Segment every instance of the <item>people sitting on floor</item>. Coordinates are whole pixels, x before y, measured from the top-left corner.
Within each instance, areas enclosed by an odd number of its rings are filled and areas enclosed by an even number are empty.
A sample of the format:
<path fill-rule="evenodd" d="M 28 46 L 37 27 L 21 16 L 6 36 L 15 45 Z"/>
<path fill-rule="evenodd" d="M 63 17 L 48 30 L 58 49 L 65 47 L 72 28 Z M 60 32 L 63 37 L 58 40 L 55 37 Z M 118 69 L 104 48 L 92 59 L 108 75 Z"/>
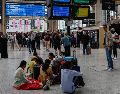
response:
<path fill-rule="evenodd" d="M 16 87 L 14 88 L 21 90 L 19 89 L 24 90 L 37 89 L 41 89 L 42 87 L 42 83 L 40 83 L 40 82 L 33 79 L 25 76 L 25 70 L 27 62 L 23 60 L 22 60 L 19 66 L 15 72 L 15 76 L 14 80 L 13 87 Z"/>
<path fill-rule="evenodd" d="M 60 72 L 61 66 L 61 64 L 62 58 L 59 57 L 55 58 L 55 55 L 53 53 L 49 53 L 48 58 L 49 56 L 49 60 L 51 60 L 50 66 L 52 67 L 53 75 L 52 85 L 56 84 L 60 84 L 61 82 L 61 72 L 60 74 L 61 70 Z"/>
<path fill-rule="evenodd" d="M 52 62 L 48 59 L 46 59 L 44 64 L 40 67 L 40 74 L 38 78 L 38 80 L 42 82 L 43 84 L 43 88 L 46 89 L 46 88 L 49 89 L 50 88 L 48 83 L 51 82 L 51 79 L 53 75 L 52 67 L 50 66 L 50 62 Z"/>
<path fill-rule="evenodd" d="M 50 65 L 53 66 L 53 62 L 55 59 L 55 55 L 53 53 L 49 53 L 48 57 L 51 62 Z"/>
<path fill-rule="evenodd" d="M 61 69 L 61 87 L 63 91 L 63 92 L 67 93 L 71 93 L 75 92 L 75 90 L 77 86 L 77 82 L 75 82 L 79 80 L 75 80 L 77 79 L 74 77 L 78 77 L 82 74 L 80 72 L 73 70 L 71 70 L 71 66 L 72 68 L 71 63 L 70 61 L 66 61 L 63 65 L 63 69 Z"/>

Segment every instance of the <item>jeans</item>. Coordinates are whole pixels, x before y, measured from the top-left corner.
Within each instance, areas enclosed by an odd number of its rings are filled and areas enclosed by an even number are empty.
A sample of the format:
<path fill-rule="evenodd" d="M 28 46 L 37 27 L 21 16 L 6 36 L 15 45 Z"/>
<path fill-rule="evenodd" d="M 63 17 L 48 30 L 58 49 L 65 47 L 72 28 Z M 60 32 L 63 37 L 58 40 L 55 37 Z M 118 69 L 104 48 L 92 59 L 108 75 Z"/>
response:
<path fill-rule="evenodd" d="M 108 63 L 108 68 L 112 68 L 113 70 L 113 61 L 111 56 L 112 50 L 112 49 L 107 47 L 105 48 L 106 52 L 106 55 Z"/>
<path fill-rule="evenodd" d="M 36 41 L 36 47 L 39 51 L 40 49 L 40 41 Z"/>
<path fill-rule="evenodd" d="M 71 55 L 70 52 L 70 46 L 66 46 L 64 47 L 65 51 L 65 56 L 70 56 Z"/>
<path fill-rule="evenodd" d="M 113 45 L 113 56 L 117 58 L 117 44 L 115 42 Z"/>
<path fill-rule="evenodd" d="M 28 43 L 29 53 L 31 53 L 32 49 L 31 45 L 31 41 L 28 41 Z"/>
<path fill-rule="evenodd" d="M 87 55 L 87 45 L 84 45 L 83 43 L 83 53 L 85 56 L 85 51 Z"/>

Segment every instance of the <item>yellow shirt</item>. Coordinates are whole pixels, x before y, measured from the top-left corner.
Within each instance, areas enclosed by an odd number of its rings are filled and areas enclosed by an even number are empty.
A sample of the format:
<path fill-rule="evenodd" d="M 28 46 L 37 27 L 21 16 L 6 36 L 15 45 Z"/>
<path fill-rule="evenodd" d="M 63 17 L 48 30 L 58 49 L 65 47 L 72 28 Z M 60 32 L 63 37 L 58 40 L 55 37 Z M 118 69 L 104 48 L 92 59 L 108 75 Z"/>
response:
<path fill-rule="evenodd" d="M 33 72 L 33 68 L 36 63 L 35 61 L 31 61 L 29 64 L 29 69 L 32 74 Z"/>

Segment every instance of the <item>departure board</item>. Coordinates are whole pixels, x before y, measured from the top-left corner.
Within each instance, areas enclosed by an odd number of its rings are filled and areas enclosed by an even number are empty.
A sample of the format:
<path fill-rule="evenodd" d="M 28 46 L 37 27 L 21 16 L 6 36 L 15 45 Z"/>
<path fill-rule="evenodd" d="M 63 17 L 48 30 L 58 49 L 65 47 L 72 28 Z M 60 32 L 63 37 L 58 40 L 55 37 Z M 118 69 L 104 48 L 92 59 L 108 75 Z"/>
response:
<path fill-rule="evenodd" d="M 70 7 L 57 6 L 53 6 L 53 16 L 64 17 L 68 17 L 70 14 Z"/>
<path fill-rule="evenodd" d="M 65 3 L 69 3 L 71 1 L 69 0 L 52 0 L 56 2 L 60 2 L 63 3 L 61 2 Z"/>
<path fill-rule="evenodd" d="M 89 9 L 87 8 L 78 8 L 76 15 L 76 17 L 88 17 L 89 13 Z"/>
<path fill-rule="evenodd" d="M 85 4 L 89 4 L 91 2 L 88 0 L 74 0 L 75 3 Z"/>
<path fill-rule="evenodd" d="M 6 16 L 45 16 L 45 6 L 44 5 L 34 4 L 18 4 L 10 3 L 6 3 Z"/>

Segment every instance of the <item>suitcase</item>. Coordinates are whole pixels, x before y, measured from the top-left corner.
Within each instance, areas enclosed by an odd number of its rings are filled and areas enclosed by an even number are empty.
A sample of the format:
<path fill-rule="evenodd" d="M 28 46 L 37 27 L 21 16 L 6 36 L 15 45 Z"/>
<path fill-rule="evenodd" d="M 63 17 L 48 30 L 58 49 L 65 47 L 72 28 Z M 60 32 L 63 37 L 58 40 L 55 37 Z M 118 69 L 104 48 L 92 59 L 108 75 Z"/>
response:
<path fill-rule="evenodd" d="M 91 47 L 88 46 L 87 49 L 87 55 L 91 54 Z"/>
<path fill-rule="evenodd" d="M 77 67 L 77 60 L 76 55 L 76 51 L 74 49 L 73 54 L 73 56 L 70 56 L 64 57 L 64 61 L 71 61 L 72 62 L 72 66 L 76 65 Z"/>
<path fill-rule="evenodd" d="M 38 79 L 40 72 L 40 65 L 36 64 L 35 64 L 33 68 L 33 77 L 35 80 L 39 80 Z"/>

